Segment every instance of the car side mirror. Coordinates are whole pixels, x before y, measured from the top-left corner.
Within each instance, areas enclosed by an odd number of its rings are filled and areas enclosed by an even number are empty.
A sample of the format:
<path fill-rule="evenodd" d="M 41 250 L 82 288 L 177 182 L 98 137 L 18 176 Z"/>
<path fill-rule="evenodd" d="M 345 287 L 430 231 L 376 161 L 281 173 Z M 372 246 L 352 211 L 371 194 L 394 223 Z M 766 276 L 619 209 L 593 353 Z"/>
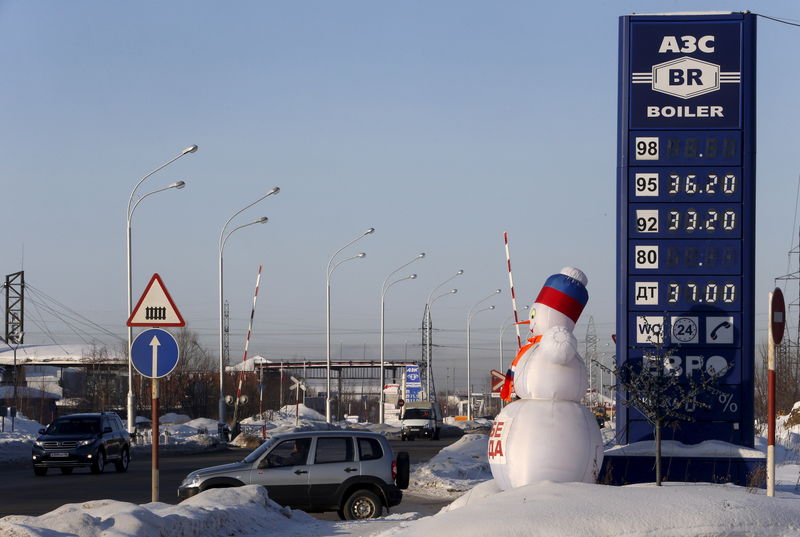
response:
<path fill-rule="evenodd" d="M 259 461 L 257 468 L 260 469 L 266 469 L 270 467 L 269 462 L 267 458 L 266 457 Z"/>
<path fill-rule="evenodd" d="M 112 432 L 112 428 L 110 427 L 104 427 L 103 430 L 103 434 L 110 433 Z"/>

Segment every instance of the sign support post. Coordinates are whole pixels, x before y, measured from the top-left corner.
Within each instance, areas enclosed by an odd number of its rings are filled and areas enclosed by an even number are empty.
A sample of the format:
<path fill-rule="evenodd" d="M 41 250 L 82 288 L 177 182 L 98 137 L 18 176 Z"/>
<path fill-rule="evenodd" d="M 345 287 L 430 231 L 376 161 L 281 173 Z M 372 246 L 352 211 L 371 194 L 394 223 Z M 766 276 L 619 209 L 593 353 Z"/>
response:
<path fill-rule="evenodd" d="M 785 326 L 785 304 L 781 290 L 777 288 L 769 294 L 769 316 L 768 339 L 768 403 L 767 416 L 768 422 L 767 455 L 767 496 L 773 497 L 775 490 L 775 440 L 776 404 L 775 347 L 781 342 Z"/>
<path fill-rule="evenodd" d="M 159 470 L 159 413 L 158 409 L 159 403 L 159 378 L 153 378 L 151 382 L 152 386 L 152 398 L 151 409 L 152 431 L 151 462 L 151 502 L 159 502 L 159 485 L 160 481 Z"/>
<path fill-rule="evenodd" d="M 131 343 L 129 354 L 133 366 L 142 376 L 151 378 L 151 439 L 151 501 L 155 502 L 159 501 L 159 378 L 166 376 L 176 367 L 180 352 L 176 341 L 172 335 L 165 331 L 157 328 L 152 328 L 139 334 Z M 127 320 L 127 327 L 140 326 L 148 327 L 171 326 L 185 326 L 185 322 L 173 301 L 159 275 L 155 273 L 152 277 L 140 299 Z"/>

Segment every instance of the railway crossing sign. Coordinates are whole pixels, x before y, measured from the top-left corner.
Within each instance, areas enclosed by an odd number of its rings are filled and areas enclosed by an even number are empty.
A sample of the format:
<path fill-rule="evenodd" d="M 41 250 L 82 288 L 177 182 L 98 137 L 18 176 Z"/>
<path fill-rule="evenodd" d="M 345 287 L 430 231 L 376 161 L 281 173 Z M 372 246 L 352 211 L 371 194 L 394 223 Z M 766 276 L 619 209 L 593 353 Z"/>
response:
<path fill-rule="evenodd" d="M 687 13 L 671 15 L 635 15 L 620 17 L 617 250 L 618 280 L 617 365 L 639 360 L 656 346 L 669 351 L 669 368 L 687 382 L 701 371 L 717 371 L 721 397 L 708 396 L 708 408 L 686 409 L 695 421 L 682 423 L 672 439 L 693 444 L 708 439 L 753 446 L 753 394 L 755 271 L 755 86 L 756 42 L 755 14 L 743 13 Z M 635 409 L 619 408 L 617 429 L 622 444 L 652 439 L 652 427 Z"/>
<path fill-rule="evenodd" d="M 134 340 L 131 347 L 131 360 L 134 367 L 139 373 L 148 378 L 161 378 L 169 374 L 177 365 L 179 358 L 179 349 L 175 338 L 169 333 L 163 330 L 155 328 L 140 333 Z"/>
<path fill-rule="evenodd" d="M 169 326 L 185 326 L 185 322 L 168 292 L 160 276 L 156 273 L 152 277 L 145 290 L 132 312 L 127 322 L 127 326 L 144 326 L 148 327 Z"/>

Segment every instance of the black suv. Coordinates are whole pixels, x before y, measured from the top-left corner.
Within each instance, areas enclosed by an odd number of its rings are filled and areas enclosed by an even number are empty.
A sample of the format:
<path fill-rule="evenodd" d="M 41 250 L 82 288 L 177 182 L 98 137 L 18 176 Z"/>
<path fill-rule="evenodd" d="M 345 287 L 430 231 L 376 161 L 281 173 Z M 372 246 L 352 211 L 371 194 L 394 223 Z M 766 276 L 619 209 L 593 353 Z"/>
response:
<path fill-rule="evenodd" d="M 265 486 L 271 499 L 282 505 L 313 512 L 336 511 L 342 519 L 360 519 L 380 517 L 384 509 L 400 504 L 403 489 L 407 488 L 409 479 L 409 458 L 406 452 L 395 454 L 385 437 L 376 433 L 348 431 L 310 431 L 275 435 L 239 462 L 197 470 L 189 474 L 180 485 L 177 496 L 182 500 L 209 489 L 254 484 Z"/>
<path fill-rule="evenodd" d="M 130 461 L 130 438 L 119 417 L 114 413 L 103 412 L 68 415 L 56 418 L 47 428 L 39 431 L 40 435 L 35 442 L 32 449 L 32 460 L 35 476 L 45 476 L 48 469 L 58 467 L 63 474 L 70 474 L 75 467 L 88 466 L 93 473 L 103 473 L 106 462 L 113 461 L 117 472 L 126 472 Z"/>

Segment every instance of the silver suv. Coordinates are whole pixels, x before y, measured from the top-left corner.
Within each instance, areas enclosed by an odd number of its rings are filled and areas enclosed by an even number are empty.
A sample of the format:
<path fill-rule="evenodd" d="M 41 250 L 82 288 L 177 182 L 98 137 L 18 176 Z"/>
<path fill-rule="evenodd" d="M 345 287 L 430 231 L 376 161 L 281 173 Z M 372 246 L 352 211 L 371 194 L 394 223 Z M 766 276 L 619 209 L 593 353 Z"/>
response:
<path fill-rule="evenodd" d="M 403 489 L 407 488 L 409 477 L 409 461 L 407 452 L 399 452 L 396 459 L 392 449 L 384 436 L 374 433 L 350 431 L 315 431 L 274 435 L 240 462 L 197 470 L 187 476 L 178 488 L 178 498 L 185 499 L 207 489 L 257 484 L 265 486 L 271 499 L 282 505 L 311 512 L 336 511 L 342 519 L 361 519 L 379 517 L 384 509 L 400 504 Z"/>

